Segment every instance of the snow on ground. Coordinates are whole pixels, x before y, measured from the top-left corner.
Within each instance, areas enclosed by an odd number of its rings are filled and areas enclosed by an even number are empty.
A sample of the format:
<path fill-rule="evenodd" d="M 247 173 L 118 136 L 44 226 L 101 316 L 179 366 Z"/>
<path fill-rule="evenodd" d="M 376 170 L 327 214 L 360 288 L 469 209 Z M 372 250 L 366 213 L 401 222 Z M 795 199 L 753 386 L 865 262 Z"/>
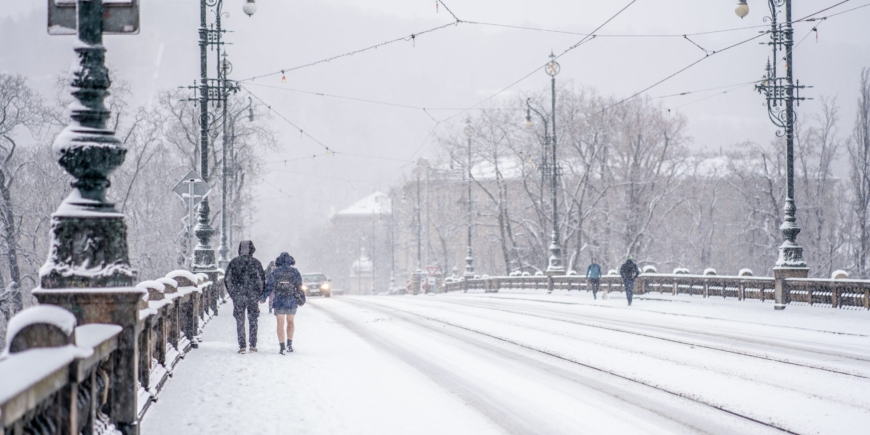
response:
<path fill-rule="evenodd" d="M 142 435 L 169 433 L 326 433 L 347 434 L 470 433 L 613 433 L 684 433 L 737 434 L 762 433 L 838 434 L 865 433 L 870 403 L 870 312 L 794 306 L 778 312 L 769 304 L 683 296 L 644 295 L 628 308 L 621 293 L 611 293 L 608 300 L 595 300 L 587 292 L 457 294 L 429 296 L 348 297 L 313 299 L 299 310 L 294 355 L 278 356 L 273 316 L 263 313 L 260 325 L 260 354 L 236 355 L 234 322 L 227 307 L 207 327 L 202 346 L 187 356 L 143 422 Z"/>

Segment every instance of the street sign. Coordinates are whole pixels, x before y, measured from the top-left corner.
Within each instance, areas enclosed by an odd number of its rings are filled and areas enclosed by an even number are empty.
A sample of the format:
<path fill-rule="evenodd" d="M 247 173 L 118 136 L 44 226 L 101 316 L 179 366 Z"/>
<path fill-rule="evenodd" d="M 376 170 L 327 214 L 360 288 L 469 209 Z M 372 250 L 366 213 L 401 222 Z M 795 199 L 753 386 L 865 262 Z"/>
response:
<path fill-rule="evenodd" d="M 429 276 L 433 276 L 438 272 L 439 268 L 437 265 L 435 266 L 427 266 L 426 269 L 429 275 Z"/>
<path fill-rule="evenodd" d="M 210 191 L 210 187 L 208 183 L 202 179 L 196 171 L 191 170 L 174 186 L 172 190 L 182 201 L 188 208 L 188 216 L 186 224 L 187 233 L 189 241 L 188 244 L 188 256 L 192 265 L 194 251 L 193 247 L 194 229 L 195 220 L 194 215 L 194 209 Z"/>
<path fill-rule="evenodd" d="M 102 28 L 103 34 L 139 34 L 139 0 L 102 0 L 103 13 Z M 77 9 L 77 0 L 48 0 L 48 35 L 76 35 L 78 18 Z"/>
<path fill-rule="evenodd" d="M 173 187 L 173 191 L 181 200 L 186 205 L 190 205 L 190 201 L 192 198 L 194 206 L 199 204 L 203 198 L 207 196 L 210 191 L 210 187 L 208 183 L 203 180 L 196 171 L 191 170 Z M 191 189 L 191 183 L 192 185 L 192 192 Z"/>

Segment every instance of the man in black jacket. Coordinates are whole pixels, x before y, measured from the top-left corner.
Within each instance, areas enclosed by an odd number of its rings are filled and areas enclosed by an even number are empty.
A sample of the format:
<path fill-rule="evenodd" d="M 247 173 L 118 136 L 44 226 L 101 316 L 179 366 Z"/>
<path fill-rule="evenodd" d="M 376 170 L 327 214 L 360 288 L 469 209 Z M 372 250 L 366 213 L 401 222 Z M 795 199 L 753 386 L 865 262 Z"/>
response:
<path fill-rule="evenodd" d="M 258 303 L 264 289 L 265 281 L 265 275 L 262 265 L 253 255 L 255 249 L 252 241 L 246 240 L 239 243 L 239 255 L 230 262 L 225 273 L 225 283 L 228 293 L 233 301 L 233 314 L 237 323 L 237 330 L 240 354 L 246 353 L 245 316 L 246 311 L 249 328 L 250 352 L 257 352 L 257 334 L 259 310 Z"/>
<path fill-rule="evenodd" d="M 630 306 L 632 302 L 634 282 L 636 278 L 640 275 L 640 271 L 637 265 L 632 261 L 630 255 L 626 258 L 626 262 L 620 267 L 620 274 L 623 279 L 625 292 L 628 304 Z"/>

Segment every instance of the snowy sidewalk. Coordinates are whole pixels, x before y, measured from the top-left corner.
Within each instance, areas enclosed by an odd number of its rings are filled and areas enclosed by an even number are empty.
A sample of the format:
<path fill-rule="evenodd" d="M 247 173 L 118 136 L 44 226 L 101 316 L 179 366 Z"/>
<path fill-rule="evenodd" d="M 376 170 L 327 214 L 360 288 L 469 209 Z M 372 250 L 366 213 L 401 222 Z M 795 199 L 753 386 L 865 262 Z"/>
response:
<path fill-rule="evenodd" d="M 318 299 L 299 309 L 296 322 L 295 352 L 285 356 L 278 355 L 275 317 L 264 310 L 260 315 L 258 353 L 239 355 L 231 303 L 221 307 L 220 314 L 207 325 L 200 348 L 188 354 L 176 369 L 173 377 L 145 417 L 141 430 L 142 435 L 193 434 L 453 434 L 466 433 L 483 434 L 498 433 L 484 417 L 469 409 L 457 398 L 406 364 L 382 354 L 333 321 L 314 305 L 326 305 L 333 301 Z"/>

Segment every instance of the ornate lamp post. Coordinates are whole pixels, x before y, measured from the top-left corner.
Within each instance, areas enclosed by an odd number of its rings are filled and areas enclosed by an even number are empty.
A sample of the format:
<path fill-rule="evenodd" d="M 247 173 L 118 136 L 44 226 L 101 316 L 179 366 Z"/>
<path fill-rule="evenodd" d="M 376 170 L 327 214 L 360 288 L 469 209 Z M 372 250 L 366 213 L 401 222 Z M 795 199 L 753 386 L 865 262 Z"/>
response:
<path fill-rule="evenodd" d="M 551 61 L 544 66 L 545 72 L 551 76 L 551 118 L 549 123 L 552 127 L 552 134 L 550 131 L 547 117 L 537 110 L 531 107 L 529 100 L 527 98 L 527 113 L 525 127 L 529 129 L 533 126 L 530 113 L 533 111 L 540 116 L 544 124 L 545 155 L 541 164 L 542 176 L 542 182 L 546 182 L 546 176 L 550 175 L 552 202 L 552 217 L 553 225 L 549 249 L 550 253 L 547 270 L 547 275 L 557 275 L 565 271 L 562 261 L 561 250 L 559 239 L 558 216 L 558 186 L 559 166 L 557 162 L 556 151 L 557 144 L 556 137 L 556 96 L 555 77 L 560 71 L 560 66 L 555 60 L 555 55 L 551 53 Z M 552 158 L 550 162 L 546 161 L 548 157 Z M 548 153 L 546 149 L 551 146 Z"/>
<path fill-rule="evenodd" d="M 472 203 L 472 162 L 471 158 L 472 154 L 472 137 L 475 131 L 471 124 L 470 118 L 467 118 L 466 125 L 464 132 L 468 138 L 466 174 L 467 194 L 467 239 L 466 262 L 464 275 L 466 292 L 468 288 L 468 280 L 474 277 L 474 271 L 472 249 L 472 230 L 473 226 Z"/>
<path fill-rule="evenodd" d="M 200 113 L 200 175 L 204 181 L 209 181 L 208 154 L 209 139 L 208 130 L 209 115 L 208 110 L 209 101 L 223 101 L 222 125 L 224 146 L 226 146 L 226 94 L 229 90 L 226 79 L 228 63 L 218 62 L 218 76 L 214 90 L 209 84 L 207 69 L 207 46 L 212 45 L 221 46 L 220 38 L 222 33 L 221 23 L 223 0 L 200 0 L 200 27 L 199 31 L 200 59 L 200 95 L 199 99 Z M 194 228 L 194 233 L 199 241 L 194 250 L 193 271 L 197 272 L 216 273 L 217 267 L 214 250 L 210 245 L 210 240 L 215 231 L 210 224 L 210 213 L 209 200 L 207 196 L 200 202 L 198 222 Z M 207 7 L 216 7 L 216 15 L 215 28 L 210 30 L 207 26 Z M 256 5 L 253 0 L 248 0 L 242 10 L 251 17 L 256 10 Z M 226 229 L 222 221 L 222 244 L 225 244 Z M 221 184 L 226 188 L 225 177 Z M 222 261 L 227 257 L 222 254 Z M 226 213 L 222 209 L 222 217 Z"/>
<path fill-rule="evenodd" d="M 106 49 L 103 45 L 103 33 L 137 33 L 139 29 L 138 1 L 121 4 L 92 0 L 79 0 L 71 5 L 49 2 L 49 34 L 77 34 L 79 40 L 74 49 L 80 61 L 70 75 L 74 100 L 69 109 L 71 122 L 57 137 L 52 146 L 61 167 L 74 178 L 71 191 L 51 217 L 50 250 L 46 262 L 39 271 L 40 287 L 32 292 L 41 303 L 61 306 L 73 312 L 79 325 L 94 323 L 111 323 L 123 327 L 118 337 L 118 351 L 110 360 L 116 368 L 107 379 L 112 396 L 107 412 L 112 422 L 123 435 L 138 435 L 137 395 L 138 351 L 136 333 L 139 322 L 138 302 L 145 292 L 132 288 L 138 275 L 129 262 L 126 219 L 106 199 L 106 191 L 110 185 L 109 175 L 125 161 L 126 150 L 106 123 L 112 113 L 103 105 L 112 81 L 105 65 Z"/>
<path fill-rule="evenodd" d="M 794 189 L 794 153 L 795 105 L 806 98 L 799 97 L 799 90 L 806 88 L 793 81 L 794 64 L 792 55 L 794 42 L 793 35 L 791 0 L 767 0 L 771 16 L 765 19 L 771 22 L 771 40 L 769 44 L 773 50 L 773 63 L 769 58 L 766 68 L 766 73 L 761 84 L 756 85 L 757 91 L 766 97 L 768 113 L 772 123 L 780 129 L 776 134 L 786 139 L 787 188 L 784 209 L 784 219 L 780 229 L 785 239 L 779 249 L 779 256 L 774 268 L 775 284 L 775 309 L 780 310 L 784 309 L 789 300 L 785 285 L 785 278 L 807 277 L 808 273 L 807 265 L 803 257 L 802 247 L 795 240 L 801 229 L 796 222 L 796 209 Z M 741 0 L 735 12 L 742 19 L 750 12 L 746 0 Z M 785 76 L 778 75 L 778 60 L 784 61 Z M 778 23 L 779 11 L 780 6 L 784 6 L 784 22 Z"/>
<path fill-rule="evenodd" d="M 551 60 L 544 68 L 546 73 L 551 76 L 552 130 L 551 141 L 552 147 L 551 156 L 552 160 L 551 173 L 550 171 L 551 178 L 553 226 L 550 248 L 550 256 L 547 271 L 549 275 L 564 273 L 564 267 L 562 263 L 561 250 L 559 240 L 558 217 L 558 199 L 557 190 L 559 171 L 556 155 L 557 142 L 556 137 L 556 96 L 555 77 L 560 71 L 560 66 L 555 60 L 555 55 L 551 52 L 550 56 Z"/>

